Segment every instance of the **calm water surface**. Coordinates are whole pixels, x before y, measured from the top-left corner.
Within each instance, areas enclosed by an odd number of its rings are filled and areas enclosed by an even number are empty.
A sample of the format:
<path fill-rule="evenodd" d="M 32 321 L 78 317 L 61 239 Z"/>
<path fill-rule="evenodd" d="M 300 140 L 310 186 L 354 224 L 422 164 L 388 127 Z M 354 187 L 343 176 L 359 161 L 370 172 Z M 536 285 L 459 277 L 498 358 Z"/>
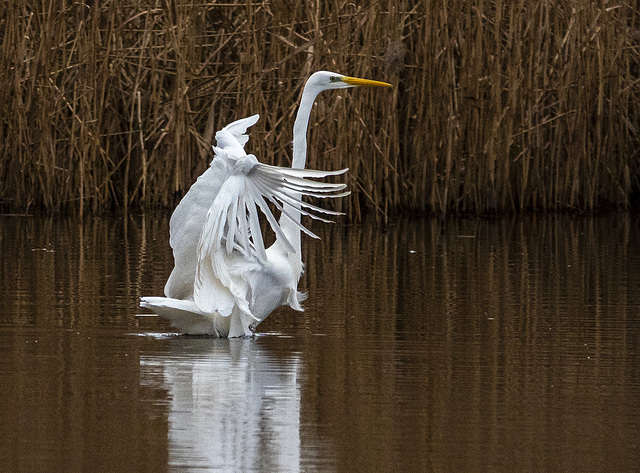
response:
<path fill-rule="evenodd" d="M 0 217 L 0 472 L 101 472 L 226 471 L 230 472 L 517 471 L 610 472 L 639 471 L 640 459 L 640 219 L 623 215 L 596 218 L 532 217 L 518 219 L 450 221 L 441 232 L 437 221 L 401 222 L 385 230 L 374 227 L 316 227 L 323 241 L 304 241 L 307 272 L 300 285 L 309 295 L 304 314 L 282 308 L 270 316 L 253 339 L 227 340 L 175 336 L 170 326 L 156 317 L 136 317 L 139 295 L 160 295 L 173 263 L 168 241 L 168 217 L 148 216 L 84 220 Z"/>

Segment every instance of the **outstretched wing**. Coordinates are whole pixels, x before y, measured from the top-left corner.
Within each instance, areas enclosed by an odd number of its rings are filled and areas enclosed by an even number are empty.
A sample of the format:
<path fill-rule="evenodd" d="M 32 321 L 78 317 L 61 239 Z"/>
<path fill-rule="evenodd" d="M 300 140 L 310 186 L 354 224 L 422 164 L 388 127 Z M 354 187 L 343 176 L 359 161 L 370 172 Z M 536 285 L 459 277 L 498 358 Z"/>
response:
<path fill-rule="evenodd" d="M 224 127 L 224 128 L 217 132 L 215 136 L 217 144 L 217 148 L 222 150 L 230 157 L 235 158 L 239 158 L 245 155 L 244 148 L 250 137 L 245 133 L 247 129 L 255 124 L 259 119 L 259 114 L 252 115 L 253 116 L 235 121 Z"/>
<path fill-rule="evenodd" d="M 291 253 L 295 251 L 269 207 L 268 202 L 289 216 L 294 212 L 325 221 L 318 213 L 337 215 L 341 212 L 331 211 L 302 201 L 304 195 L 324 198 L 346 196 L 345 184 L 334 184 L 314 181 L 310 179 L 342 174 L 347 170 L 331 172 L 292 169 L 260 164 L 253 155 L 246 155 L 236 161 L 232 170 L 207 213 L 198 244 L 196 272 L 194 286 L 194 300 L 200 309 L 205 312 L 216 310 L 222 315 L 228 315 L 235 303 L 244 313 L 260 320 L 251 310 L 250 297 L 262 288 L 251 286 L 261 281 L 247 276 L 251 273 L 261 271 L 271 280 L 279 275 L 271 275 L 259 221 L 259 211 L 263 214 L 279 241 L 283 242 Z M 302 231 L 314 237 L 319 238 L 301 224 L 297 224 Z M 291 206 L 287 211 L 283 203 Z"/>
<path fill-rule="evenodd" d="M 246 134 L 247 128 L 255 124 L 259 118 L 259 114 L 254 116 L 234 121 L 216 133 L 217 147 L 213 148 L 218 150 L 210 166 L 197 180 L 192 186 L 176 208 L 171 218 L 170 225 L 170 244 L 173 249 L 175 266 L 165 286 L 165 293 L 167 297 L 185 300 L 193 298 L 194 279 L 197 262 L 197 253 L 198 241 L 210 208 L 218 194 L 223 184 L 229 176 L 233 167 L 232 157 L 245 155 L 243 147 L 247 142 L 249 138 Z"/>
<path fill-rule="evenodd" d="M 317 213 L 332 215 L 342 215 L 342 212 L 329 210 L 303 201 L 302 196 L 321 198 L 337 198 L 349 195 L 351 191 L 344 191 L 346 184 L 340 183 L 336 184 L 332 183 L 314 181 L 310 178 L 316 179 L 344 174 L 349 168 L 336 171 L 325 171 L 297 169 L 260 164 L 252 170 L 252 178 L 257 190 L 279 210 L 290 218 L 293 217 L 290 212 L 298 213 L 328 223 L 332 222 L 322 217 Z M 290 244 L 280 230 L 275 229 L 272 221 L 266 213 L 269 208 L 265 205 L 265 214 L 276 234 L 280 238 L 290 247 Z M 310 236 L 318 239 L 319 237 L 308 229 L 294 220 L 299 229 Z M 281 204 L 288 204 L 291 208 L 285 207 Z"/>

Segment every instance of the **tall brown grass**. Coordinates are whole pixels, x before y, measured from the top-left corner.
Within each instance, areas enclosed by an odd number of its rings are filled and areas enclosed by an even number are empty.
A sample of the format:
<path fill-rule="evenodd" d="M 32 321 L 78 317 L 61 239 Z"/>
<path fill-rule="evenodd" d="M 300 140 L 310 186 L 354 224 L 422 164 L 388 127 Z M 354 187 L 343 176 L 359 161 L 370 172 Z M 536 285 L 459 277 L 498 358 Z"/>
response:
<path fill-rule="evenodd" d="M 228 122 L 257 112 L 262 115 L 248 148 L 266 163 L 289 164 L 292 123 L 302 85 L 311 71 L 323 69 L 393 82 L 394 90 L 363 90 L 326 93 L 319 98 L 311 124 L 308 166 L 324 169 L 348 167 L 352 196 L 341 205 L 357 221 L 367 212 L 382 217 L 401 211 L 486 213 L 535 209 L 569 209 L 590 211 L 603 206 L 630 207 L 640 193 L 640 13 L 634 1 L 484 0 L 351 2 L 344 0 L 205 1 L 113 0 L 90 2 L 15 0 L 0 4 L 0 205 L 6 210 L 87 211 L 173 205 L 209 163 L 213 133 Z"/>

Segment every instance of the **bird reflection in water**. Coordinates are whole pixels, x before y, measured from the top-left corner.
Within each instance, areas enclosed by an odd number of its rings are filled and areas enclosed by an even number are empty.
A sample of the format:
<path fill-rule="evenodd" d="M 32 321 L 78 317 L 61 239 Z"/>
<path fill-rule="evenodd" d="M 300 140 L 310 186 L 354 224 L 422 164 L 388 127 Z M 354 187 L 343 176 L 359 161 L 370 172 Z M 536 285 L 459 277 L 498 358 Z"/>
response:
<path fill-rule="evenodd" d="M 262 471 L 287 472 L 300 470 L 300 361 L 297 355 L 281 358 L 276 357 L 260 345 L 260 339 L 211 339 L 191 337 L 177 337 L 170 340 L 169 351 L 141 357 L 141 385 L 167 389 L 171 407 L 168 414 L 169 464 L 173 467 L 186 467 L 219 471 Z"/>

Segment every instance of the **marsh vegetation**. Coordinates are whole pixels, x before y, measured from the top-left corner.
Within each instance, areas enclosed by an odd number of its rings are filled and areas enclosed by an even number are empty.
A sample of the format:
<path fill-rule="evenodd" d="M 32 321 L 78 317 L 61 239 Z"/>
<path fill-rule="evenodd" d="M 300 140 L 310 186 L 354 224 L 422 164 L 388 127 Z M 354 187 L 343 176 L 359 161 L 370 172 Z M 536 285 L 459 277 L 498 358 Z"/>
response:
<path fill-rule="evenodd" d="M 303 83 L 312 71 L 323 69 L 395 83 L 394 91 L 365 90 L 321 95 L 312 118 L 308 166 L 323 169 L 351 168 L 348 177 L 353 195 L 341 204 L 351 218 L 359 221 L 365 213 L 382 217 L 403 211 L 484 213 L 542 209 L 590 211 L 600 207 L 630 207 L 639 194 L 640 104 L 640 13 L 633 3 L 491 0 L 414 2 L 407 0 L 371 2 L 279 0 L 234 2 L 145 0 L 89 2 L 15 0 L 0 7 L 0 206 L 9 211 L 66 210 L 77 212 L 173 206 L 211 161 L 210 148 L 215 131 L 236 118 L 261 113 L 249 147 L 264 163 L 290 164 L 293 119 Z"/>

